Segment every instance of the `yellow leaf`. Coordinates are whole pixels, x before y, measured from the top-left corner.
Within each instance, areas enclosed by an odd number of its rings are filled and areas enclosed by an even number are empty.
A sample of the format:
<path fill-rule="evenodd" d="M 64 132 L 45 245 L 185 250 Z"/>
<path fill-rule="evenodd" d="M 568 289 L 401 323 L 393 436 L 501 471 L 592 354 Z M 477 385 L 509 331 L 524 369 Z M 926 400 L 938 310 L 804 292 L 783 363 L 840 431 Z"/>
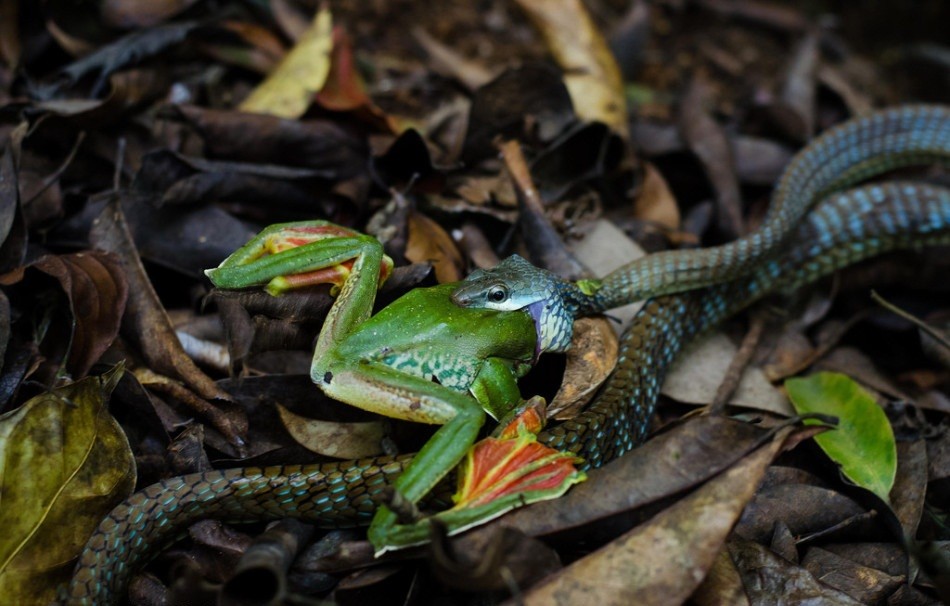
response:
<path fill-rule="evenodd" d="M 518 4 L 526 13 L 544 37 L 549 51 L 565 73 L 564 82 L 570 94 L 576 113 L 582 120 L 603 122 L 625 140 L 628 135 L 627 114 L 622 75 L 606 41 L 580 0 L 517 0 Z"/>
<path fill-rule="evenodd" d="M 325 6 L 317 12 L 310 27 L 283 59 L 274 71 L 257 87 L 251 93 L 239 107 L 242 111 L 269 114 L 285 118 L 298 118 L 305 113 L 315 95 L 324 85 L 330 70 L 330 59 L 332 47 L 332 17 L 329 9 Z"/>
<path fill-rule="evenodd" d="M 105 407 L 109 395 L 123 373 L 123 368 L 118 366 L 101 377 L 90 377 L 31 399 L 19 408 L 0 416 L 0 529 L 0 595 L 7 604 L 47 604 L 54 600 L 57 586 L 69 579 L 76 556 L 106 513 L 131 493 L 135 483 L 134 459 L 124 433 Z"/>

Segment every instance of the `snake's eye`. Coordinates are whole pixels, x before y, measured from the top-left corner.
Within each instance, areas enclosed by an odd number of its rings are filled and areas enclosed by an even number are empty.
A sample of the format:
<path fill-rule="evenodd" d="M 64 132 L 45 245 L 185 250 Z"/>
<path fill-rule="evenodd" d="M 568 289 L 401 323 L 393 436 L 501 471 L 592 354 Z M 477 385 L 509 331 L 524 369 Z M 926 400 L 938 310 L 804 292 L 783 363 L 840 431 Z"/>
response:
<path fill-rule="evenodd" d="M 507 299 L 508 295 L 507 291 L 504 287 L 496 286 L 491 288 L 488 292 L 487 297 L 489 301 L 495 303 L 499 303 L 503 302 Z"/>

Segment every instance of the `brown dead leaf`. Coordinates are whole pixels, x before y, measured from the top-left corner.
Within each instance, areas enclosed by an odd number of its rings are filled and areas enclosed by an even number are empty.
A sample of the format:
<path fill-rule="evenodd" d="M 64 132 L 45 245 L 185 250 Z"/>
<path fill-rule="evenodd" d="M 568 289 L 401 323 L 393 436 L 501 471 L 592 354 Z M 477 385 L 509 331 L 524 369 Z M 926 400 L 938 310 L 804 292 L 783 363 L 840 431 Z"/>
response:
<path fill-rule="evenodd" d="M 807 604 L 811 603 L 832 606 L 859 606 L 860 602 L 843 593 L 824 585 L 805 569 L 786 561 L 759 544 L 748 541 L 737 541 L 729 543 L 729 551 L 743 579 L 745 589 L 752 606 L 763 606 L 775 604 L 776 596 L 782 596 L 786 603 Z"/>
<path fill-rule="evenodd" d="M 745 594 L 741 578 L 726 549 L 723 549 L 717 556 L 705 578 L 690 598 L 690 602 L 700 606 L 717 606 L 721 605 L 744 606 L 749 606 L 749 601 Z"/>
<path fill-rule="evenodd" d="M 105 0 L 99 6 L 100 16 L 104 22 L 113 27 L 125 29 L 142 28 L 155 25 L 183 11 L 198 0 Z"/>
<path fill-rule="evenodd" d="M 91 241 L 98 247 L 116 254 L 129 285 L 128 308 L 123 323 L 125 337 L 136 344 L 152 369 L 165 375 L 180 379 L 203 398 L 229 400 L 228 394 L 222 390 L 188 358 L 182 349 L 168 318 L 145 272 L 128 229 L 123 213 L 116 202 L 107 205 L 90 234 Z"/>
<path fill-rule="evenodd" d="M 548 405 L 548 415 L 552 418 L 562 420 L 573 418 L 593 396 L 616 365 L 618 353 L 618 339 L 610 321 L 602 317 L 596 318 L 582 318 L 575 321 L 572 344 L 566 355 L 566 366 L 561 387 Z"/>
<path fill-rule="evenodd" d="M 382 132 L 399 133 L 405 129 L 397 119 L 387 114 L 372 101 L 366 90 L 366 85 L 357 68 L 352 42 L 341 27 L 336 27 L 332 35 L 332 50 L 329 61 L 329 71 L 325 84 L 314 98 L 319 105 L 328 110 L 340 112 L 352 112 L 356 118 Z"/>
<path fill-rule="evenodd" d="M 866 509 L 850 498 L 834 490 L 817 486 L 794 483 L 764 487 L 747 507 L 736 529 L 738 535 L 748 539 L 767 543 L 777 521 L 785 523 L 794 535 L 802 535 L 824 531 L 850 519 L 858 518 L 866 513 Z"/>
<path fill-rule="evenodd" d="M 118 335 L 128 296 L 128 286 L 116 255 L 95 251 L 65 255 L 46 255 L 29 265 L 0 277 L 0 284 L 9 285 L 19 283 L 25 276 L 25 270 L 31 269 L 56 278 L 67 297 L 73 318 L 73 327 L 65 367 L 74 378 L 84 377 Z"/>
<path fill-rule="evenodd" d="M 375 456 L 383 453 L 382 442 L 386 434 L 386 424 L 381 421 L 353 422 L 334 422 L 305 417 L 295 414 L 280 404 L 276 404 L 277 409 L 285 428 L 298 443 L 309 450 L 318 454 L 343 459 L 354 459 Z"/>
<path fill-rule="evenodd" d="M 673 604 L 685 601 L 710 569 L 733 525 L 758 486 L 767 467 L 782 448 L 785 438 L 793 430 L 786 428 L 774 436 L 771 442 L 750 454 L 729 470 L 644 524 L 635 528 L 594 553 L 579 560 L 530 590 L 523 598 L 524 604 L 595 603 L 602 605 L 655 604 Z"/>
<path fill-rule="evenodd" d="M 702 74 L 696 73 L 681 101 L 678 116 L 678 124 L 682 135 L 691 150 L 702 163 L 704 171 L 716 194 L 717 225 L 721 233 L 732 240 L 744 232 L 741 194 L 732 153 L 732 148 L 722 128 L 714 119 L 707 108 L 707 80 Z"/>
<path fill-rule="evenodd" d="M 810 547 L 801 562 L 802 567 L 823 583 L 848 595 L 862 604 L 878 604 L 883 602 L 907 579 L 902 576 L 891 576 L 885 572 L 864 566 L 821 548 Z"/>
<path fill-rule="evenodd" d="M 666 181 L 661 174 L 652 163 L 644 162 L 644 175 L 639 194 L 634 203 L 634 216 L 643 221 L 652 222 L 672 230 L 679 229 L 681 219 L 677 202 Z"/>
<path fill-rule="evenodd" d="M 691 345 L 679 356 L 666 375 L 660 392 L 680 402 L 701 405 L 707 405 L 711 403 L 717 389 L 727 374 L 730 363 L 739 348 L 722 332 L 716 332 Z M 727 403 L 731 405 L 771 412 L 788 417 L 795 415 L 786 395 L 770 384 L 761 370 L 755 367 L 747 367 L 742 374 L 738 387 Z"/>
<path fill-rule="evenodd" d="M 413 210 L 408 217 L 408 241 L 405 252 L 405 258 L 414 263 L 420 263 L 427 262 L 433 265 L 439 283 L 447 283 L 462 280 L 464 264 L 460 252 L 449 234 L 437 223 L 430 218 Z"/>
<path fill-rule="evenodd" d="M 927 450 L 926 443 L 922 438 L 912 441 L 897 441 L 897 470 L 894 484 L 890 492 L 890 504 L 892 509 L 907 537 L 916 537 L 917 529 L 924 511 L 928 483 L 927 478 L 928 469 Z"/>

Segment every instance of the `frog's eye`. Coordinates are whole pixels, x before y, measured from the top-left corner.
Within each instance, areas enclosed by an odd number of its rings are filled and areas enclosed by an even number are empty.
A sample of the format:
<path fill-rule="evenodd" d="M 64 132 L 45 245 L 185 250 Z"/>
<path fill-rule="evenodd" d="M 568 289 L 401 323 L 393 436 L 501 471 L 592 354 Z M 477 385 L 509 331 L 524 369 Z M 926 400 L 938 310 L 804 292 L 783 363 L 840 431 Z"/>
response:
<path fill-rule="evenodd" d="M 488 291 L 487 296 L 488 300 L 493 303 L 501 303 L 508 299 L 508 294 L 507 289 L 501 286 L 494 286 Z"/>

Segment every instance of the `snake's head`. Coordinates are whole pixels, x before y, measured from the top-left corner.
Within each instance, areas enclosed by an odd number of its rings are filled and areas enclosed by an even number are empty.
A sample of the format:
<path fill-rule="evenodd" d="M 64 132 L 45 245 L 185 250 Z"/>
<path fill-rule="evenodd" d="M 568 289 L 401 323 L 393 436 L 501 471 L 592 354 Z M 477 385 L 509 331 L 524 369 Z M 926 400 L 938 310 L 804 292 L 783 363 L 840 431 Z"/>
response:
<path fill-rule="evenodd" d="M 460 307 L 509 311 L 524 309 L 551 296 L 552 290 L 549 272 L 539 269 L 518 255 L 514 255 L 504 260 L 494 268 L 475 271 L 459 284 L 451 296 L 452 301 Z"/>
<path fill-rule="evenodd" d="M 565 351 L 570 345 L 574 318 L 572 311 L 566 308 L 561 291 L 562 285 L 568 284 L 549 271 L 536 267 L 518 255 L 513 255 L 491 269 L 475 271 L 459 284 L 451 296 L 452 302 L 461 307 L 487 309 L 502 311 L 513 311 L 522 310 L 530 315 L 534 321 L 538 337 L 535 357 L 546 351 Z"/>

